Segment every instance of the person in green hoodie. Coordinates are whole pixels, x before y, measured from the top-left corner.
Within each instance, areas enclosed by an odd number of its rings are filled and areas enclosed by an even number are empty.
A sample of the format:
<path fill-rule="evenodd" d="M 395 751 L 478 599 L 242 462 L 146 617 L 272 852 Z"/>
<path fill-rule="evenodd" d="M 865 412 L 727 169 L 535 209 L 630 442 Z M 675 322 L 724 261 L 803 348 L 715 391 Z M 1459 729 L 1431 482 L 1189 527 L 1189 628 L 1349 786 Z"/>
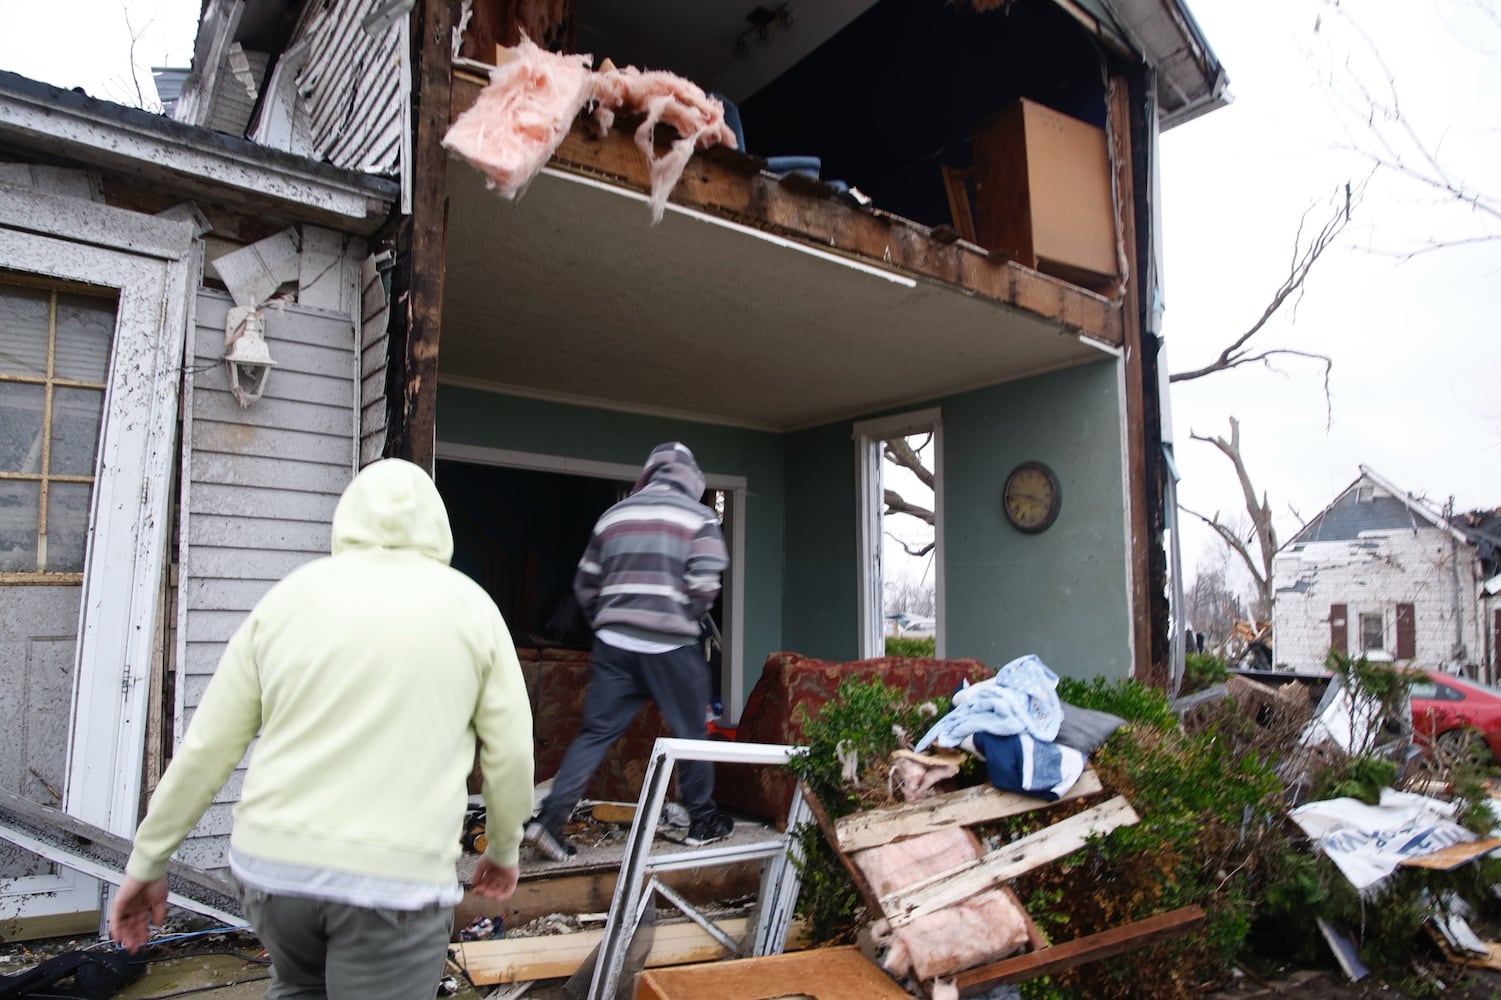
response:
<path fill-rule="evenodd" d="M 166 914 L 165 864 L 255 741 L 234 816 L 229 859 L 249 919 L 272 959 L 270 998 L 432 1000 L 445 962 L 454 906 L 463 896 L 455 870 L 476 738 L 480 741 L 488 844 L 471 880 L 475 893 L 500 901 L 509 897 L 518 882 L 518 849 L 532 800 L 532 723 L 527 693 L 508 629 L 486 591 L 448 564 L 453 545 L 446 509 L 430 477 L 415 464 L 393 459 L 370 464 L 347 487 L 333 515 L 332 554 L 302 566 L 270 588 L 232 637 L 140 826 L 110 916 L 111 937 L 134 952 Z"/>

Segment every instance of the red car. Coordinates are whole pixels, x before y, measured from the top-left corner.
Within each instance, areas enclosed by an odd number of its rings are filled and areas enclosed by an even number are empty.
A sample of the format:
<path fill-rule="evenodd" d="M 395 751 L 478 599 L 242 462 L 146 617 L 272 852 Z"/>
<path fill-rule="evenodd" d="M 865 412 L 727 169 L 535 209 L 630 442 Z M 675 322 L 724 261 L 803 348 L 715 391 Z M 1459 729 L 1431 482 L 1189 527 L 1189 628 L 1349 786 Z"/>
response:
<path fill-rule="evenodd" d="M 1411 690 L 1411 704 L 1415 741 L 1424 747 L 1432 743 L 1451 757 L 1471 755 L 1491 764 L 1501 759 L 1501 691 L 1441 671 L 1422 669 Z"/>

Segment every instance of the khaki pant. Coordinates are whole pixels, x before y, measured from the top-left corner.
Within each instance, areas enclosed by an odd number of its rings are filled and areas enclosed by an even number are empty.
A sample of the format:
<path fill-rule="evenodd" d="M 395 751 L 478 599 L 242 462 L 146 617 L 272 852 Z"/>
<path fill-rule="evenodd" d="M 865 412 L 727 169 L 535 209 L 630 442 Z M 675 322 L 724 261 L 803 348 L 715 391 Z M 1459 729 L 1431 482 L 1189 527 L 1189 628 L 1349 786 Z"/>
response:
<path fill-rule="evenodd" d="M 269 894 L 247 887 L 243 889 L 244 911 L 272 960 L 272 981 L 266 993 L 267 1000 L 433 1000 L 445 963 L 452 926 L 452 907 L 434 905 L 414 911 L 367 908 L 309 898 Z"/>

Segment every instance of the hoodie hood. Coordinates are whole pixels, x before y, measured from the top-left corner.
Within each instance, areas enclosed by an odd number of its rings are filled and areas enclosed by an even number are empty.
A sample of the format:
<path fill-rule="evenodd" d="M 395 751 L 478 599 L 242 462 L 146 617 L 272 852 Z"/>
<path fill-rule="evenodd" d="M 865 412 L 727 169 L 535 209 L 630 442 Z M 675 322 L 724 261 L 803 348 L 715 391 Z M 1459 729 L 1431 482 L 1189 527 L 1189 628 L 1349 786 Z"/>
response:
<path fill-rule="evenodd" d="M 638 492 L 650 485 L 667 485 L 685 494 L 691 499 L 697 501 L 702 497 L 705 487 L 704 477 L 690 449 L 679 442 L 668 442 L 655 446 L 631 492 Z"/>
<path fill-rule="evenodd" d="M 361 471 L 346 488 L 337 505 L 332 521 L 332 552 L 336 555 L 345 551 L 374 548 L 411 550 L 447 565 L 452 557 L 453 541 L 446 508 L 431 478 L 419 466 L 401 459 L 386 459 L 371 464 Z"/>

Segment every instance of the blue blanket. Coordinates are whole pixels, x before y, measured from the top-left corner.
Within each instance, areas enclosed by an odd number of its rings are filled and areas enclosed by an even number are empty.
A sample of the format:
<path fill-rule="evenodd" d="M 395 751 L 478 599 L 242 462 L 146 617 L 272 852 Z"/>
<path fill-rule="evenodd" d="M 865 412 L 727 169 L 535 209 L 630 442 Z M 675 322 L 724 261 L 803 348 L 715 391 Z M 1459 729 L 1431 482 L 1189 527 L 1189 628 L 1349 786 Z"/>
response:
<path fill-rule="evenodd" d="M 942 747 L 956 747 L 968 736 L 979 733 L 998 735 L 1028 734 L 1037 739 L 1050 742 L 1056 737 L 1063 718 L 1061 703 L 1056 691 L 1058 676 L 1036 656 L 1030 654 L 1014 660 L 999 669 L 995 677 L 961 688 L 954 696 L 952 710 L 935 724 L 913 748 L 918 752 L 935 743 Z"/>
<path fill-rule="evenodd" d="M 1000 736 L 982 732 L 965 741 L 964 746 L 985 761 L 992 786 L 1003 790 L 1019 792 L 1049 801 L 1055 800 L 1072 787 L 1082 773 L 1086 762 L 1083 754 L 1073 748 L 1037 740 L 1026 734 Z"/>

